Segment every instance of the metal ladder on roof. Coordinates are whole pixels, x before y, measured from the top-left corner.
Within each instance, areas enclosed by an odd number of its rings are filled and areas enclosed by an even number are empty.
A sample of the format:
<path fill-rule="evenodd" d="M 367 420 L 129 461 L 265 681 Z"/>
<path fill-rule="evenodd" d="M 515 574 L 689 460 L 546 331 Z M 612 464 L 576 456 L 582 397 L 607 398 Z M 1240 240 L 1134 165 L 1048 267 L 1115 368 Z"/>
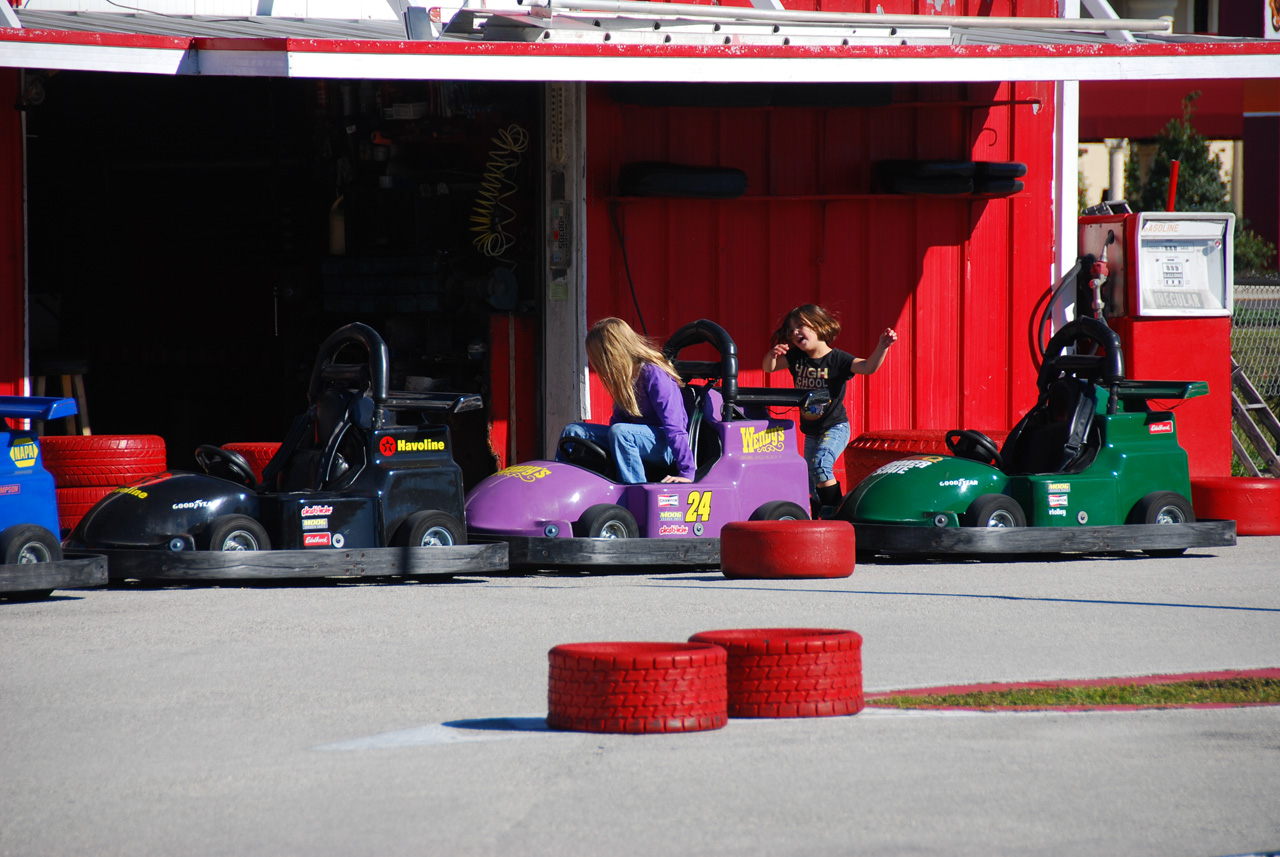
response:
<path fill-rule="evenodd" d="M 1232 414 L 1235 422 L 1257 451 L 1271 476 L 1280 478 L 1280 422 L 1236 361 L 1232 357 Z M 1233 431 L 1232 438 L 1233 449 L 1236 457 L 1251 476 L 1257 477 L 1262 475 L 1238 436 Z"/>

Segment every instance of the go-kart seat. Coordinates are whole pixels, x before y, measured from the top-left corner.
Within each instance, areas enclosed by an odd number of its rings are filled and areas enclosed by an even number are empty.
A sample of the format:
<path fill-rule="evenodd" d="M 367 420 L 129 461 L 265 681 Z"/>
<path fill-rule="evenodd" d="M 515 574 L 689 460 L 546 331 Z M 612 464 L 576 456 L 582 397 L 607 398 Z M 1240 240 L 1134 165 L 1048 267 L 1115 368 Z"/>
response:
<path fill-rule="evenodd" d="M 303 436 L 281 467 L 277 490 L 281 492 L 318 489 L 363 465 L 364 449 L 361 431 L 349 431 L 354 425 L 367 428 L 373 404 L 358 391 L 330 386 L 318 395 L 310 415 L 314 430 Z"/>
<path fill-rule="evenodd" d="M 1084 469 L 1097 454 L 1098 432 L 1094 422 L 1097 404 L 1095 386 L 1091 383 L 1077 378 L 1065 377 L 1052 382 L 1039 402 L 1010 433 L 1001 454 L 1010 472 L 1019 474 L 1072 473 Z"/>

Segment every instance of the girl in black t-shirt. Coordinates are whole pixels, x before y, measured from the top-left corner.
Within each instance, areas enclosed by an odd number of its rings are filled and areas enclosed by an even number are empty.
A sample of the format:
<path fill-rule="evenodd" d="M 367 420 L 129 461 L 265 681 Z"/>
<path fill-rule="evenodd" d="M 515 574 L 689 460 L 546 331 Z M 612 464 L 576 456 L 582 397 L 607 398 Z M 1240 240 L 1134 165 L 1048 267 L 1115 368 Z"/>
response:
<path fill-rule="evenodd" d="M 800 429 L 804 436 L 804 456 L 809 465 L 811 501 L 815 515 L 825 506 L 837 506 L 842 498 L 841 487 L 834 473 L 834 464 L 849 443 L 851 429 L 843 400 L 846 381 L 856 374 L 871 375 L 880 368 L 889 349 L 898 338 L 893 328 L 886 328 L 881 334 L 877 346 L 868 358 L 858 358 L 831 346 L 841 329 L 838 320 L 815 304 L 804 304 L 792 310 L 772 336 L 770 349 L 764 356 L 762 367 L 766 374 L 788 367 L 798 389 L 829 389 L 830 403 L 813 413 L 801 411 Z"/>

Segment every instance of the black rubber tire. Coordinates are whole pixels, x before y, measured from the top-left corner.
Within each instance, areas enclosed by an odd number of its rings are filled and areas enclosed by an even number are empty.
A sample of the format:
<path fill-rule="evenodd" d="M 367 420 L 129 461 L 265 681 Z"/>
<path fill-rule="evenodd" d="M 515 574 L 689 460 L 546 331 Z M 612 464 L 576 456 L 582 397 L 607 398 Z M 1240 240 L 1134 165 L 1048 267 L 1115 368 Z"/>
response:
<path fill-rule="evenodd" d="M 397 543 L 402 546 L 421 547 L 441 546 L 445 547 L 463 545 L 467 544 L 465 529 L 455 517 L 442 511 L 419 511 L 408 516 L 397 531 Z"/>
<path fill-rule="evenodd" d="M 639 537 L 639 528 L 635 518 L 628 510 L 616 504 L 597 504 L 588 508 L 573 526 L 574 535 L 581 538 L 632 539 Z"/>
<path fill-rule="evenodd" d="M 960 519 L 963 527 L 1026 527 L 1026 517 L 1022 507 L 1013 498 L 1003 494 L 988 494 L 977 497 Z"/>
<path fill-rule="evenodd" d="M 1158 491 L 1146 495 L 1135 505 L 1129 516 L 1129 522 L 1136 524 L 1169 524 L 1194 523 L 1196 519 L 1190 502 L 1183 495 L 1170 491 Z M 1187 548 L 1144 549 L 1145 554 L 1154 557 L 1173 557 L 1182 555 Z"/>
<path fill-rule="evenodd" d="M 1129 518 L 1129 523 L 1144 524 L 1194 523 L 1196 519 L 1190 501 L 1177 492 L 1167 491 L 1159 491 L 1150 493 L 1137 502 L 1131 512 Z"/>
<path fill-rule="evenodd" d="M 61 546 L 57 536 L 42 527 L 32 524 L 16 524 L 0 532 L 0 564 L 28 564 L 42 562 L 56 562 L 63 558 Z"/>
<path fill-rule="evenodd" d="M 753 512 L 749 518 L 750 521 L 805 520 L 809 520 L 809 515 L 800 505 L 787 501 L 772 501 L 762 505 Z"/>
<path fill-rule="evenodd" d="M 226 515 L 214 519 L 206 529 L 200 541 L 202 550 L 217 551 L 266 551 L 271 549 L 270 540 L 263 526 L 252 518 L 242 515 Z"/>

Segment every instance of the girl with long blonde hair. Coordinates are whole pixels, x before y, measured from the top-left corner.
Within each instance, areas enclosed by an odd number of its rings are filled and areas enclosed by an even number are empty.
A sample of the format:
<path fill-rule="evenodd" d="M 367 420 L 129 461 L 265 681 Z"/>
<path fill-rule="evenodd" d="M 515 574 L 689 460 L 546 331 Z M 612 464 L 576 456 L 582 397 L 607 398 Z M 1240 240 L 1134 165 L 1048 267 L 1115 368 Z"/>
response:
<path fill-rule="evenodd" d="M 694 463 L 687 430 L 687 417 L 680 388 L 682 383 L 670 361 L 648 340 L 636 332 L 622 319 L 610 317 L 595 322 L 586 338 L 587 360 L 614 402 L 610 424 L 574 423 L 565 428 L 562 437 L 586 438 L 600 445 L 610 454 L 619 482 L 635 484 L 646 481 L 645 463 L 668 470 L 662 482 L 691 482 L 694 474 Z"/>

